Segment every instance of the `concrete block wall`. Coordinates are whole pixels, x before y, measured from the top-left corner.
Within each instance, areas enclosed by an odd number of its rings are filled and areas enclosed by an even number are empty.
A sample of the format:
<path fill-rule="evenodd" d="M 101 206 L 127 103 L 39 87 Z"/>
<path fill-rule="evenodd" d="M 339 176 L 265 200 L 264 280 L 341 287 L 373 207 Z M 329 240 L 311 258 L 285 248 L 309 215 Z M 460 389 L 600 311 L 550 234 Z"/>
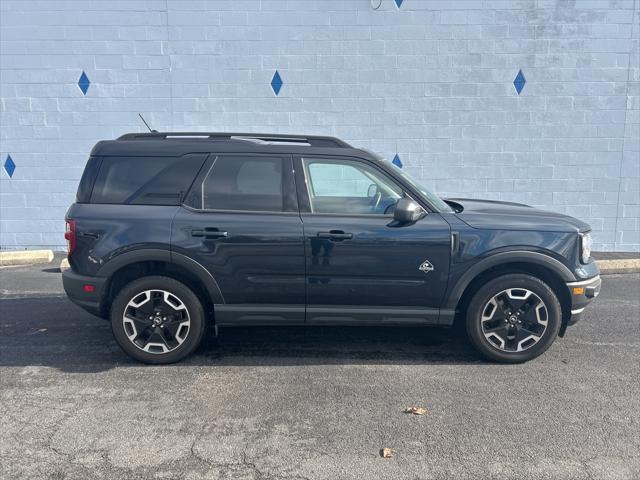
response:
<path fill-rule="evenodd" d="M 229 130 L 330 134 L 381 153 L 391 161 L 397 154 L 404 168 L 442 195 L 487 198 L 521 202 L 581 217 L 593 226 L 596 249 L 640 251 L 640 55 L 639 0 L 49 0 L 0 0 L 0 165 L 0 247 L 4 249 L 46 247 L 63 248 L 63 216 L 74 195 L 88 153 L 96 141 L 144 129 L 136 114 L 140 111 L 157 130 Z M 513 83 L 520 70 L 526 81 L 519 95 Z M 271 84 L 277 70 L 283 82 L 277 96 Z M 84 71 L 89 83 L 85 94 L 77 83 Z"/>

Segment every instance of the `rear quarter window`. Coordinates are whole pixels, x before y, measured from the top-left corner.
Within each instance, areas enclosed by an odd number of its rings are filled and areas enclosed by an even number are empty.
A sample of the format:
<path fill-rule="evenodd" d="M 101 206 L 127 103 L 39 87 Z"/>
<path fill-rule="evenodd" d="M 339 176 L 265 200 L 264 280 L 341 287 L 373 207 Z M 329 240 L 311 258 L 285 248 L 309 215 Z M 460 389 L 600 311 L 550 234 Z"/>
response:
<path fill-rule="evenodd" d="M 177 157 L 127 157 L 121 156 L 103 157 L 91 196 L 91 203 L 116 204 L 161 205 L 179 205 L 199 171 L 206 158 L 206 154 L 190 154 Z"/>
<path fill-rule="evenodd" d="M 99 170 L 101 158 L 93 156 L 88 160 L 81 178 L 77 192 L 76 199 L 76 203 L 87 203 L 91 200 L 91 195 L 95 180 Z"/>

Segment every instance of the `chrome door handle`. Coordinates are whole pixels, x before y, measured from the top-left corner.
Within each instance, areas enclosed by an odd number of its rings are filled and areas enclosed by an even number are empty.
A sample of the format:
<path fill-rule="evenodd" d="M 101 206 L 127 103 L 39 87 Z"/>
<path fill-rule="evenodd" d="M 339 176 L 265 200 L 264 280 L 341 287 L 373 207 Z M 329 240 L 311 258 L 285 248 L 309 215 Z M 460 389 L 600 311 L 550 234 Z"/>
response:
<path fill-rule="evenodd" d="M 213 239 L 216 238 L 224 238 L 228 237 L 228 231 L 220 231 L 216 228 L 206 228 L 204 229 L 197 229 L 191 230 L 191 235 L 194 237 L 201 237 Z"/>
<path fill-rule="evenodd" d="M 335 240 L 339 240 L 352 239 L 354 234 L 349 233 L 339 230 L 332 230 L 328 232 L 318 232 L 316 237 L 321 238 Z"/>

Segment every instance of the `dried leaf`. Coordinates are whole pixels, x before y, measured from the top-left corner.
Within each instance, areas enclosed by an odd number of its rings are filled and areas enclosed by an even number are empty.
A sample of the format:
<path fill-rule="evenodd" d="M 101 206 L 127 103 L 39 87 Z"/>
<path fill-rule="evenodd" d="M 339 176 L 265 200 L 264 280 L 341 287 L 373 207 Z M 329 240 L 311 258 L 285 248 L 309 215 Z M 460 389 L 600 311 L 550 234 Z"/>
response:
<path fill-rule="evenodd" d="M 389 458 L 393 457 L 394 453 L 395 453 L 393 449 L 385 447 L 386 448 L 382 448 L 380 452 L 381 457 L 385 458 Z"/>
<path fill-rule="evenodd" d="M 405 409 L 404 413 L 416 415 L 423 415 L 427 413 L 427 411 L 425 408 L 414 406 L 412 406 Z"/>

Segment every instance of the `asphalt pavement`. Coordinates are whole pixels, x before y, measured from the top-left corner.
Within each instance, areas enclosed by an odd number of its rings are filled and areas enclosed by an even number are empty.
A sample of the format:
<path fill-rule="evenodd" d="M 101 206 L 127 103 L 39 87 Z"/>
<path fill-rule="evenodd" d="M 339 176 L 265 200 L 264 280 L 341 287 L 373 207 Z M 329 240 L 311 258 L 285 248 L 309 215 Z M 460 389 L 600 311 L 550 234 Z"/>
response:
<path fill-rule="evenodd" d="M 498 365 L 482 360 L 459 334 L 445 329 L 397 328 L 253 328 L 221 329 L 219 339 L 210 338 L 194 357 L 172 366 L 144 366 L 129 359 L 115 344 L 108 323 L 80 310 L 63 296 L 57 265 L 0 268 L 0 478 L 5 479 L 412 479 L 640 479 L 640 274 L 605 276 L 601 295 L 573 328 L 538 359 L 522 365 Z M 409 406 L 425 407 L 427 413 L 421 416 L 402 413 Z M 393 458 L 381 458 L 380 448 L 393 448 Z"/>

